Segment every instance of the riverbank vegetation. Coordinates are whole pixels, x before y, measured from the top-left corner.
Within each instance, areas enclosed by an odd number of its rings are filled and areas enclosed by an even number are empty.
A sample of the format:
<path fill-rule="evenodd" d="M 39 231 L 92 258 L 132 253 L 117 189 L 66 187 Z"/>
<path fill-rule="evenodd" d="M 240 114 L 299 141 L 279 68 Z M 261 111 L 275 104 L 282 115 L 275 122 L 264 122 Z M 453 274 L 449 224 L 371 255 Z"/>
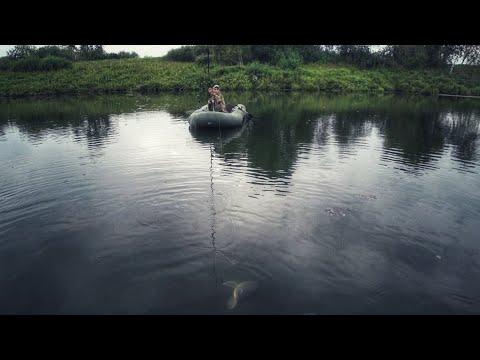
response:
<path fill-rule="evenodd" d="M 172 91 L 203 91 L 214 83 L 220 83 L 223 90 L 258 91 L 313 91 L 391 93 L 395 92 L 428 95 L 443 94 L 473 96 L 480 96 L 480 46 L 440 46 L 435 45 L 387 46 L 376 50 L 371 46 L 327 46 L 247 45 L 184 46 L 172 50 L 160 58 L 140 58 L 134 53 L 106 54 L 102 45 L 73 45 L 37 47 L 19 44 L 0 60 L 0 97 L 18 97 L 44 95 L 132 92 L 149 93 Z"/>

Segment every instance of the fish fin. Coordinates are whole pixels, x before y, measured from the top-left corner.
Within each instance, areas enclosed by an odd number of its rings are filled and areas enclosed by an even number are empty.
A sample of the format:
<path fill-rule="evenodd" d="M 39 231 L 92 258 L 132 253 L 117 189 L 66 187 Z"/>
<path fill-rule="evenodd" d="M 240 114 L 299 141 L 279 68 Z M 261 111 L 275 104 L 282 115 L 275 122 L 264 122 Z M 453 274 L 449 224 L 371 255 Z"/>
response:
<path fill-rule="evenodd" d="M 222 285 L 230 287 L 235 289 L 237 286 L 238 285 L 237 282 L 233 281 L 226 281 L 228 282 L 224 282 Z"/>
<path fill-rule="evenodd" d="M 228 299 L 227 304 L 227 308 L 231 310 L 232 309 L 236 306 L 237 302 L 237 300 L 232 296 Z"/>

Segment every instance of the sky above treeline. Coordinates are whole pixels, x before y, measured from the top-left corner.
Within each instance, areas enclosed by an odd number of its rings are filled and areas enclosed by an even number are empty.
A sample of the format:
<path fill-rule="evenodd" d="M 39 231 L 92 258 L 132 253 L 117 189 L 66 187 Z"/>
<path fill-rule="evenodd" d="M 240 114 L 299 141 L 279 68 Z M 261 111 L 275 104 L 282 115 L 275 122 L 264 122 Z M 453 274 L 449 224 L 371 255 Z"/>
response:
<path fill-rule="evenodd" d="M 108 53 L 117 53 L 121 51 L 131 52 L 135 52 L 141 57 L 157 57 L 165 55 L 170 49 L 177 48 L 182 45 L 105 45 L 105 51 Z M 0 57 L 6 56 L 7 52 L 16 45 L 0 45 Z M 41 47 L 46 45 L 36 45 L 34 46 Z"/>

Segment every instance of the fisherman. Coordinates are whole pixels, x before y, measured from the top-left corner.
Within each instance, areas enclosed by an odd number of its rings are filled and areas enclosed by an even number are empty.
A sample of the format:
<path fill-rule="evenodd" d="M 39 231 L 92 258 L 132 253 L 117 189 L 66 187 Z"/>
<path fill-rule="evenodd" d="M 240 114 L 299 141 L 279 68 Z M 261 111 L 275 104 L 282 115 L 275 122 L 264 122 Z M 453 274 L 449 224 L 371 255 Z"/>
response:
<path fill-rule="evenodd" d="M 210 99 L 208 101 L 208 107 L 210 111 L 225 112 L 227 112 L 225 101 L 223 95 L 220 91 L 220 89 L 219 85 L 214 85 L 211 91 L 211 93 L 209 88 L 209 92 L 211 95 Z"/>

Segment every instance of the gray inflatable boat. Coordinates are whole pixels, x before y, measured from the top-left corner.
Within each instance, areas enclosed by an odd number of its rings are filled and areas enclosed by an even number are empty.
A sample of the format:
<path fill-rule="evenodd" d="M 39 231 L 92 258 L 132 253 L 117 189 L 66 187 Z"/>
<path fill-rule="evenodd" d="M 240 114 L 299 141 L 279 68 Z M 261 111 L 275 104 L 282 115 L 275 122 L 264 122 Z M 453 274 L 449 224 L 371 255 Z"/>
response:
<path fill-rule="evenodd" d="M 200 108 L 195 111 L 189 116 L 188 121 L 191 128 L 229 128 L 240 127 L 245 123 L 249 116 L 244 105 L 239 104 L 234 107 L 230 113 L 219 112 L 213 111 L 209 111 L 207 105 Z"/>

